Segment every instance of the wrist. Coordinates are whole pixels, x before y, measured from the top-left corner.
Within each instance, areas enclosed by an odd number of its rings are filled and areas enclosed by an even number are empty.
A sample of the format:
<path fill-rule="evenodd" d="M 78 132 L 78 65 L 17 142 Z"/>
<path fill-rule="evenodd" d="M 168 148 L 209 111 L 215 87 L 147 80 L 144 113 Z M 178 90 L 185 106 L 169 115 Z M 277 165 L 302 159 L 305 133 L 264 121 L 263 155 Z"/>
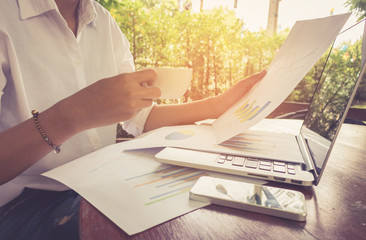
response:
<path fill-rule="evenodd" d="M 52 141 L 45 132 L 42 127 L 40 123 L 38 118 L 39 116 L 39 112 L 36 110 L 32 110 L 32 114 L 34 122 L 38 131 L 43 139 L 49 146 L 53 148 L 55 153 L 59 153 L 61 151 L 60 146 L 61 148 L 61 145 L 57 145 L 52 142 Z"/>
<path fill-rule="evenodd" d="M 206 99 L 206 110 L 208 111 L 207 114 L 208 118 L 213 119 L 215 119 L 219 117 L 223 112 L 223 104 L 219 96 L 215 96 Z"/>
<path fill-rule="evenodd" d="M 72 136 L 76 134 L 81 131 L 76 122 L 72 117 L 72 113 L 67 109 L 69 109 L 66 105 L 65 106 L 63 100 L 50 108 L 42 112 L 40 112 L 38 117 L 41 125 L 44 131 L 47 135 L 52 141 L 56 145 L 60 145 Z"/>
<path fill-rule="evenodd" d="M 225 98 L 222 97 L 222 95 L 218 95 L 211 98 L 209 99 L 211 100 L 210 104 L 212 111 L 213 114 L 215 119 L 221 116 L 228 108 L 227 104 L 225 102 Z"/>

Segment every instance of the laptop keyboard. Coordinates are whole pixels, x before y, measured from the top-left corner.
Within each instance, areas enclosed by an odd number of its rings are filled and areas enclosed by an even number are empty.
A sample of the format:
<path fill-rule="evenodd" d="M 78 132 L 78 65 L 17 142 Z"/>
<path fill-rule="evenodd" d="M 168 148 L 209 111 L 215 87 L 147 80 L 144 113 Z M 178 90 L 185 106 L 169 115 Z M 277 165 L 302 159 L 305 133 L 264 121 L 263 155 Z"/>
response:
<path fill-rule="evenodd" d="M 225 155 L 221 154 L 223 155 L 219 155 L 216 162 L 219 164 L 230 163 L 234 166 L 238 167 L 242 167 L 254 169 L 257 169 L 265 171 L 272 171 L 274 172 L 295 175 L 295 168 L 294 164 L 277 161 L 266 160 L 262 159 L 250 158 L 235 156 L 229 155 Z"/>

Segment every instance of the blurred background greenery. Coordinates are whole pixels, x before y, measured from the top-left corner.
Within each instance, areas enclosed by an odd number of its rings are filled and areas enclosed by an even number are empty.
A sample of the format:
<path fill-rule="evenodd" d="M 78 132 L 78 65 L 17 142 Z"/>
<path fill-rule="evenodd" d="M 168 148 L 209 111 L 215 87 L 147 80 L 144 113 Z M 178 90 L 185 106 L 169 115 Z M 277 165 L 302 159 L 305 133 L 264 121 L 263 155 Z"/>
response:
<path fill-rule="evenodd" d="M 191 87 L 180 100 L 158 100 L 158 103 L 187 102 L 216 95 L 224 91 L 237 81 L 262 70 L 268 66 L 290 31 L 290 29 L 285 29 L 271 35 L 265 30 L 253 32 L 246 29 L 243 20 L 237 18 L 234 11 L 222 7 L 196 12 L 192 10 L 192 2 L 188 0 L 96 0 L 108 9 L 130 42 L 132 52 L 137 70 L 146 67 L 184 67 L 193 68 L 193 77 Z M 338 56 L 339 64 L 334 63 L 334 75 L 347 73 L 347 77 L 354 77 L 361 60 L 361 40 L 351 43 L 346 42 L 335 51 Z M 293 102 L 309 102 L 320 76 L 328 53 L 325 54 L 286 100 Z M 361 19 L 365 16 L 366 0 L 349 0 L 344 3 Z M 366 80 L 360 84 L 353 106 L 366 108 Z M 341 88 L 338 82 L 334 82 L 335 86 Z M 348 59 L 347 64 L 343 62 Z"/>

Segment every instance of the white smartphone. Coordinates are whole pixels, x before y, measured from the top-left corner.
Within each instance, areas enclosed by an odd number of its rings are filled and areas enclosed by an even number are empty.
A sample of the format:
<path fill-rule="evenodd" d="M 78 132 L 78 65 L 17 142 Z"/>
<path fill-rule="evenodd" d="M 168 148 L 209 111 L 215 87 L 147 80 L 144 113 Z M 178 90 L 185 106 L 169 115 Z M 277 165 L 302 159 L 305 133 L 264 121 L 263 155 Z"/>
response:
<path fill-rule="evenodd" d="M 199 178 L 190 191 L 190 199 L 235 208 L 274 216 L 299 221 L 306 221 L 306 209 L 305 198 L 302 192 L 279 188 L 236 181 L 206 176 L 204 176 Z"/>

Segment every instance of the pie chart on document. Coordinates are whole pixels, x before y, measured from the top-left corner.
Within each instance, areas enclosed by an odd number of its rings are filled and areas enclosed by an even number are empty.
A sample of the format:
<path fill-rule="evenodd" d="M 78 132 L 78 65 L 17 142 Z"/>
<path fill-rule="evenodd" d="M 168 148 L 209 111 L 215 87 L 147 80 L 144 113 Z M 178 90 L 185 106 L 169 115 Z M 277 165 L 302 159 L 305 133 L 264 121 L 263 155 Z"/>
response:
<path fill-rule="evenodd" d="M 194 131 L 188 130 L 181 130 L 179 131 L 173 132 L 169 134 L 166 137 L 165 135 L 165 139 L 170 140 L 181 140 L 186 139 L 192 137 L 195 133 Z"/>

